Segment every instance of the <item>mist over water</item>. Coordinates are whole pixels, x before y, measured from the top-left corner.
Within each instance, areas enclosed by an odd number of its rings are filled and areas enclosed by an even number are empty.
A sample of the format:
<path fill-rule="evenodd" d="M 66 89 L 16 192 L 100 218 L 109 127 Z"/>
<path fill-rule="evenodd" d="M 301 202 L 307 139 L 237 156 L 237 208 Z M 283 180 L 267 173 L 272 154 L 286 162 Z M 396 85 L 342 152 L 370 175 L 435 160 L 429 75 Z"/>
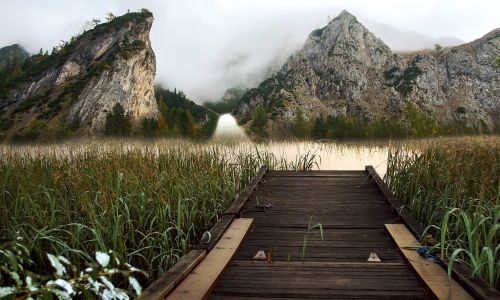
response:
<path fill-rule="evenodd" d="M 224 114 L 219 117 L 217 124 L 216 129 L 213 136 L 214 139 L 222 140 L 246 140 L 247 138 L 244 131 L 237 123 L 236 119 L 232 115 L 228 113 L 229 114 Z"/>

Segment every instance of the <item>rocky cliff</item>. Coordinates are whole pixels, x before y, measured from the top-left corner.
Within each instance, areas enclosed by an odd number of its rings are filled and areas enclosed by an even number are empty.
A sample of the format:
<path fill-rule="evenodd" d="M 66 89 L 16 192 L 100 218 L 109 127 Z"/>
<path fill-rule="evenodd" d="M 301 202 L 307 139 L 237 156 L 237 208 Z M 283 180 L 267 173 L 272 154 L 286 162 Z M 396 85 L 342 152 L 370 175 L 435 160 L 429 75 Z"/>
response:
<path fill-rule="evenodd" d="M 159 115 L 154 93 L 155 57 L 149 38 L 149 34 L 153 21 L 153 16 L 149 11 L 143 10 L 137 13 L 130 13 L 99 25 L 66 43 L 58 49 L 54 49 L 52 55 L 44 54 L 32 56 L 23 65 L 22 72 L 0 85 L 0 128 L 4 133 L 4 137 L 18 136 L 30 138 L 52 131 L 64 131 L 69 130 L 90 133 L 96 133 L 103 129 L 106 115 L 116 103 L 120 103 L 136 124 L 143 118 L 153 118 Z"/>
<path fill-rule="evenodd" d="M 268 126 L 290 122 L 300 111 L 306 119 L 312 120 L 320 116 L 344 116 L 357 117 L 372 121 L 400 117 L 407 103 L 412 101 L 425 113 L 442 124 L 458 123 L 484 130 L 492 130 L 499 125 L 500 99 L 500 71 L 495 62 L 500 53 L 500 29 L 496 29 L 478 40 L 456 47 L 445 48 L 439 51 L 431 50 L 403 56 L 395 53 L 360 23 L 348 11 L 343 11 L 325 27 L 311 32 L 302 49 L 290 57 L 280 70 L 260 84 L 257 88 L 249 90 L 242 98 L 237 114 L 242 123 L 248 121 L 257 107 L 264 106 L 271 120 Z"/>

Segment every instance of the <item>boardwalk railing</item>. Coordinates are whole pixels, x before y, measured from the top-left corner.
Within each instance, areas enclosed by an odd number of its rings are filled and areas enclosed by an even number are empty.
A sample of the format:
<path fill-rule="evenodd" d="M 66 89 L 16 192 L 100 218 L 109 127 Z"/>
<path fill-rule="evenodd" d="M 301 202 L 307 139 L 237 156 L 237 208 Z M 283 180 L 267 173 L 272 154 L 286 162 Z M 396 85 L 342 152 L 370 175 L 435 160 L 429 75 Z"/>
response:
<path fill-rule="evenodd" d="M 384 181 L 380 177 L 372 166 L 366 166 L 366 170 L 369 174 L 370 178 L 376 183 L 386 200 L 391 206 L 394 211 L 398 213 L 400 219 L 410 230 L 418 240 L 422 240 L 423 229 L 422 225 L 408 212 L 406 208 L 395 196 Z M 472 295 L 477 299 L 500 299 L 500 293 L 494 288 L 489 286 L 485 281 L 478 277 L 471 277 L 472 271 L 466 266 L 457 262 L 453 264 L 452 277 L 456 280 Z M 441 266 L 447 270 L 448 266 L 447 262 L 442 259 L 439 254 L 438 259 Z"/>
<path fill-rule="evenodd" d="M 219 218 L 218 222 L 214 225 L 210 231 L 210 240 L 201 242 L 196 249 L 192 250 L 185 255 L 171 268 L 161 277 L 151 284 L 143 293 L 140 299 L 145 300 L 151 300 L 162 299 L 166 296 L 205 258 L 207 254 L 217 243 L 235 218 L 239 215 L 244 204 L 257 187 L 268 170 L 268 166 L 262 166 L 246 188 L 238 195 L 236 199 L 226 212 Z"/>
<path fill-rule="evenodd" d="M 289 173 L 271 172 L 264 166 L 259 171 L 246 188 L 239 194 L 237 198 L 230 207 L 219 219 L 210 231 L 211 240 L 201 242 L 196 249 L 192 250 L 182 258 L 179 262 L 166 272 L 166 274 L 156 281 L 148 288 L 144 292 L 141 299 L 163 299 L 177 287 L 199 264 L 215 246 L 230 226 L 234 219 L 240 218 L 245 207 L 245 217 L 256 217 L 256 227 L 254 232 L 246 240 L 263 242 L 257 236 L 270 228 L 271 223 L 277 221 L 272 219 L 274 216 L 283 218 L 284 214 L 289 214 L 285 210 L 287 206 L 296 213 L 304 213 L 304 210 L 308 210 L 308 204 L 304 203 L 304 209 L 300 209 L 293 201 L 302 197 L 294 194 L 293 190 L 284 196 L 287 186 L 293 186 L 297 182 L 303 187 L 295 187 L 294 191 L 306 188 L 309 194 L 307 199 L 312 199 L 310 195 L 316 195 L 314 189 L 325 184 L 325 191 L 319 190 L 319 194 L 322 198 L 316 201 L 316 204 L 321 203 L 321 207 L 327 208 L 331 200 L 338 203 L 330 203 L 337 208 L 331 208 L 333 212 L 343 211 L 349 207 L 353 207 L 354 203 L 350 203 L 345 196 L 337 195 L 328 196 L 328 186 L 331 191 L 345 192 L 350 188 L 345 186 L 353 182 L 350 171 L 337 171 L 333 175 L 334 171 L 308 172 Z M 391 218 L 398 223 L 404 223 L 416 239 L 419 240 L 423 232 L 423 228 L 396 197 L 380 177 L 372 166 L 365 167 L 366 174 L 362 171 L 358 171 L 356 176 L 365 182 L 368 180 L 362 178 L 370 179 L 371 191 L 375 190 L 375 192 L 381 200 L 374 200 L 373 204 L 380 209 L 382 203 L 387 203 L 392 210 L 385 208 L 387 212 L 396 216 L 396 218 Z M 475 298 L 480 299 L 500 299 L 500 293 L 493 288 L 488 286 L 484 281 L 479 278 L 472 278 L 470 270 L 466 266 L 459 264 L 454 264 L 452 275 L 455 280 L 469 293 Z M 332 262 L 324 261 L 313 262 L 311 261 L 302 263 L 298 262 L 275 262 L 271 265 L 278 268 L 290 268 L 292 274 L 297 271 L 304 272 L 299 269 L 295 269 L 298 263 L 309 268 L 320 266 L 326 267 L 323 272 L 332 272 L 333 276 L 339 276 L 337 272 L 338 268 L 347 268 L 355 266 L 357 261 L 335 261 L 335 258 Z M 252 255 L 253 248 L 240 250 L 244 251 L 235 257 L 233 267 L 229 267 L 225 272 L 236 274 L 235 271 L 247 269 L 253 272 L 276 272 L 277 269 L 270 270 L 265 262 L 261 262 L 242 259 L 248 256 L 248 252 Z M 279 205 L 274 211 L 272 208 L 267 216 L 264 209 L 262 215 L 255 206 L 256 197 L 251 195 L 258 189 L 266 189 L 266 187 L 278 186 L 277 195 L 282 195 L 277 198 L 269 197 L 270 201 L 274 201 Z M 374 272 L 379 268 L 403 268 L 404 263 L 396 258 L 389 258 L 392 254 L 388 252 L 387 256 L 388 260 L 383 264 L 373 265 L 361 262 L 357 262 L 358 265 L 369 268 Z M 336 221 L 347 216 L 335 215 L 330 218 L 324 220 L 333 220 L 328 229 L 343 235 L 348 234 L 349 230 L 343 233 L 342 229 L 338 229 Z M 284 228 L 280 225 L 274 229 L 274 233 L 281 232 L 291 238 L 295 236 L 295 230 Z M 366 188 L 354 189 L 354 193 L 364 192 L 367 197 L 375 194 Z M 371 203 L 370 199 L 357 196 L 360 202 L 365 207 Z M 330 246 L 339 245 L 340 241 L 330 241 Z M 441 260 L 439 264 L 446 269 L 447 263 Z M 364 228 L 354 229 L 351 232 L 363 232 Z M 223 282 L 234 279 L 226 277 L 220 280 Z M 374 236 L 370 238 L 374 242 L 380 237 Z M 425 281 L 414 270 L 415 276 L 420 277 L 421 281 Z M 374 214 L 366 213 L 362 217 L 368 217 Z M 355 237 L 345 236 L 355 240 L 360 239 Z M 350 272 L 349 269 L 342 269 L 342 272 Z M 338 182 L 336 187 L 332 185 L 334 181 Z M 285 284 L 288 278 L 281 278 Z M 327 281 L 318 284 L 329 284 Z M 369 229 L 375 232 L 379 229 Z M 241 279 L 234 278 L 235 282 Z M 336 200 L 327 197 L 335 197 Z M 342 251 L 342 249 L 338 249 L 334 251 Z M 219 289 L 219 293 L 225 289 Z M 378 194 L 377 187 L 381 194 Z M 267 176 L 267 180 L 262 179 Z M 390 285 L 390 281 L 385 283 Z M 390 224 L 393 221 L 388 220 Z M 372 243 L 371 240 L 366 243 Z M 271 295 L 274 292 L 270 290 Z M 384 251 L 380 252 L 384 255 Z M 387 243 L 383 241 L 380 243 Z M 259 277 L 258 280 L 263 279 Z"/>

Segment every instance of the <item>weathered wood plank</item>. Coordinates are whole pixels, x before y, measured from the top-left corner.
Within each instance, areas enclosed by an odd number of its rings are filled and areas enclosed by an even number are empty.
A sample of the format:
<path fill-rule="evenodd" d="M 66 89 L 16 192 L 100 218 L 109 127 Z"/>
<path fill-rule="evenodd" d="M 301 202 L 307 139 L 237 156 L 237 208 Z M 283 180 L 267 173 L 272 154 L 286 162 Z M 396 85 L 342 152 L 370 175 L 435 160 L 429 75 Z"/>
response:
<path fill-rule="evenodd" d="M 254 191 L 257 187 L 260 182 L 265 175 L 268 169 L 267 166 L 262 166 L 258 172 L 247 186 L 237 197 L 237 198 L 229 208 L 226 212 L 226 214 L 239 214 L 241 210 L 241 209 L 250 196 Z"/>
<path fill-rule="evenodd" d="M 171 300 L 180 299 L 204 299 L 211 290 L 215 282 L 223 272 L 229 262 L 236 252 L 250 228 L 253 221 L 252 219 L 239 218 L 234 220 L 224 234 L 215 247 L 177 287 L 167 298 Z"/>
<path fill-rule="evenodd" d="M 319 170 L 307 171 L 288 171 L 278 170 L 274 170 L 269 172 L 270 177 L 271 176 L 306 176 L 313 176 L 317 175 L 319 176 L 342 175 L 350 175 L 359 176 L 367 173 L 366 172 L 365 170 L 325 170 L 317 171 Z"/>
<path fill-rule="evenodd" d="M 458 262 L 453 263 L 452 276 L 458 282 L 471 294 L 477 299 L 493 299 L 500 300 L 500 292 L 494 288 L 487 285 L 481 278 L 477 277 L 470 277 L 471 272 L 469 268 Z M 446 270 L 448 263 L 441 259 L 441 261 Z"/>
<path fill-rule="evenodd" d="M 386 227 L 390 234 L 397 244 L 410 265 L 427 285 L 438 299 L 463 300 L 473 299 L 473 297 L 467 292 L 452 278 L 450 279 L 445 271 L 437 264 L 421 257 L 415 250 L 410 248 L 418 246 L 420 245 L 413 235 L 404 224 L 385 224 Z"/>
<path fill-rule="evenodd" d="M 405 290 L 396 290 L 386 289 L 382 286 L 378 286 L 379 289 L 359 287 L 345 290 L 324 288 L 312 289 L 296 288 L 290 287 L 284 288 L 274 282 L 272 285 L 268 284 L 258 288 L 252 287 L 217 287 L 214 293 L 225 295 L 241 295 L 257 297 L 261 299 L 272 297 L 291 298 L 309 299 L 313 298 L 334 299 L 338 298 L 345 299 L 347 298 L 356 299 L 430 299 L 424 289 L 420 288 Z M 285 282 L 282 278 L 281 282 Z"/>
<path fill-rule="evenodd" d="M 468 267 L 460 264 L 454 264 L 452 271 L 452 277 L 456 280 L 472 295 L 476 298 L 484 300 L 491 299 L 500 299 L 500 292 L 497 290 L 489 286 L 485 281 L 480 278 L 471 276 L 472 272 Z M 402 204 L 395 196 L 386 184 L 380 177 L 372 166 L 367 166 L 366 170 L 370 175 L 394 210 L 401 213 L 402 208 Z M 409 213 L 404 212 L 400 214 L 401 219 L 416 237 L 420 238 L 423 232 L 423 228 L 419 222 Z M 442 265 L 447 266 L 448 263 L 439 258 Z"/>
<path fill-rule="evenodd" d="M 210 232 L 210 239 L 208 240 L 202 240 L 198 246 L 196 247 L 199 249 L 204 249 L 209 251 L 213 249 L 213 248 L 217 243 L 223 235 L 226 230 L 230 225 L 235 218 L 235 214 L 231 214 L 227 215 L 223 215 L 218 221 L 212 228 L 209 232 Z"/>
<path fill-rule="evenodd" d="M 385 197 L 388 203 L 391 205 L 392 209 L 398 213 L 398 215 L 409 228 L 410 230 L 415 236 L 420 237 L 423 232 L 423 228 L 421 224 L 417 221 L 411 215 L 402 204 L 394 195 L 388 187 L 383 181 L 372 166 L 367 166 L 366 169 Z"/>
<path fill-rule="evenodd" d="M 192 250 L 185 255 L 161 277 L 151 284 L 143 293 L 139 299 L 144 300 L 154 300 L 161 299 L 174 289 L 176 285 L 180 283 L 196 266 L 206 255 L 206 250 Z"/>

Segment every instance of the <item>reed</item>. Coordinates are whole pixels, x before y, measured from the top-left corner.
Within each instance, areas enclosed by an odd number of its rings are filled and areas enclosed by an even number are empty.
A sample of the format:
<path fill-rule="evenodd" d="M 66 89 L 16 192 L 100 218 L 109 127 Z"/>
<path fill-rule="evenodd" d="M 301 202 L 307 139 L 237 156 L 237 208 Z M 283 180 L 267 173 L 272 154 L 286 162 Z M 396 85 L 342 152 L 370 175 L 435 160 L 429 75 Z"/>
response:
<path fill-rule="evenodd" d="M 414 216 L 424 225 L 426 233 L 434 235 L 442 257 L 450 261 L 450 270 L 454 262 L 458 261 L 469 265 L 475 276 L 480 276 L 493 287 L 500 288 L 500 139 L 496 137 L 486 137 L 484 138 L 472 138 L 436 140 L 429 142 L 417 150 L 399 147 L 390 151 L 386 179 L 390 187 L 401 201 L 409 208 Z"/>
<path fill-rule="evenodd" d="M 75 264 L 82 266 L 92 258 L 93 253 L 112 250 L 119 259 L 149 273 L 149 279 L 141 279 L 146 284 L 160 276 L 194 245 L 199 242 L 204 232 L 210 228 L 256 173 L 260 165 L 268 165 L 270 169 L 307 169 L 315 166 L 316 154 L 308 153 L 292 162 L 265 151 L 226 144 L 201 144 L 171 140 L 157 142 L 115 141 L 95 141 L 87 145 L 83 143 L 40 146 L 0 147 L 0 243 L 5 245 L 14 241 L 23 245 L 31 255 L 33 272 L 50 272 L 51 268 L 46 253 L 52 253 L 66 257 Z"/>

